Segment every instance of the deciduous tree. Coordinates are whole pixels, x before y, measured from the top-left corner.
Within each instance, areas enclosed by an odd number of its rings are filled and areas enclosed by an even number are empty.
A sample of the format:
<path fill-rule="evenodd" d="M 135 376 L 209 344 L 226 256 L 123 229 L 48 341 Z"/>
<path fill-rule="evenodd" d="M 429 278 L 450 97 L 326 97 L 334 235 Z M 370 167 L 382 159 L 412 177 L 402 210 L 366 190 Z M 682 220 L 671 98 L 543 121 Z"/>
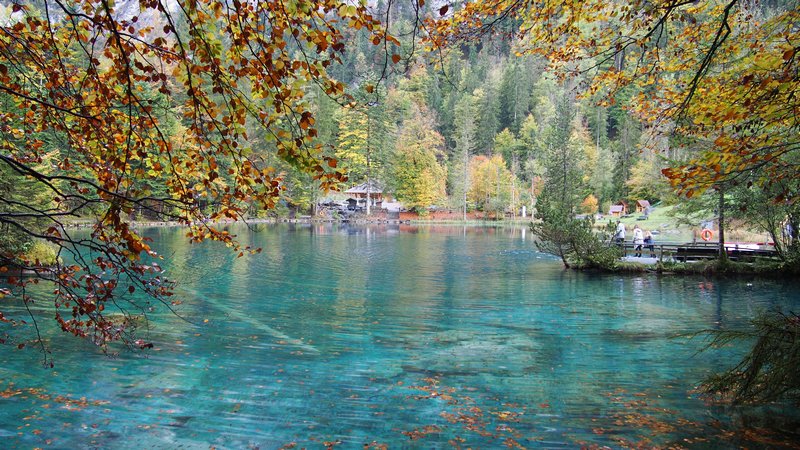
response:
<path fill-rule="evenodd" d="M 798 107 L 800 30 L 796 27 L 800 14 L 796 0 L 775 7 L 737 0 L 675 1 L 628 0 L 621 2 L 594 0 L 566 3 L 555 0 L 532 3 L 503 0 L 472 2 L 445 18 L 432 22 L 430 42 L 435 47 L 483 36 L 494 31 L 498 22 L 507 17 L 515 17 L 522 21 L 518 33 L 520 53 L 540 55 L 564 78 L 580 74 L 590 76 L 589 94 L 601 93 L 612 106 L 619 91 L 632 85 L 636 90 L 629 107 L 644 124 L 672 124 L 672 135 L 690 138 L 692 145 L 689 161 L 679 161 L 663 172 L 679 192 L 689 196 L 708 189 L 723 181 L 746 176 L 754 170 L 760 174 L 757 184 L 771 184 L 776 180 L 796 176 L 796 167 L 785 156 L 798 152 Z M 780 192 L 779 199 L 796 198 L 798 192 Z"/>
<path fill-rule="evenodd" d="M 241 255 L 254 249 L 240 248 L 231 234 L 212 225 L 215 220 L 239 218 L 250 203 L 271 209 L 281 194 L 283 179 L 249 144 L 248 127 L 260 128 L 274 156 L 312 175 L 323 188 L 343 180 L 335 160 L 314 142 L 316 121 L 306 98 L 309 84 L 317 84 L 326 95 L 342 97 L 345 86 L 327 75 L 346 49 L 343 30 L 354 29 L 367 33 L 371 42 L 385 49 L 385 60 L 399 61 L 392 53 L 397 41 L 386 34 L 364 6 L 338 0 L 231 2 L 214 0 L 138 1 L 89 0 L 78 2 L 37 2 L 11 5 L 11 13 L 0 26 L 0 92 L 4 96 L 0 111 L 0 167 L 33 182 L 54 201 L 52 207 L 18 201 L 13 208 L 2 208 L 0 219 L 4 226 L 58 245 L 64 262 L 53 269 L 55 318 L 64 331 L 89 338 L 101 345 L 113 339 L 130 338 L 129 329 L 108 319 L 107 313 L 133 294 L 144 291 L 150 299 L 172 306 L 171 286 L 151 259 L 156 256 L 147 242 L 127 221 L 132 211 L 145 210 L 187 225 L 190 240 L 218 239 L 235 248 Z M 99 214 L 88 239 L 76 239 L 65 225 L 67 216 Z M 170 116 L 182 124 L 182 136 L 171 136 L 165 120 Z M 161 178 L 164 189 L 158 192 L 139 180 L 148 177 Z M 23 288 L 26 281 L 10 279 L 12 288 L 1 291 L 6 295 Z M 58 143 L 57 152 L 45 158 L 48 139 Z M 31 226 L 30 218 L 43 219 L 48 226 Z M 4 258 L 20 256 L 4 247 Z M 15 201 L 3 196 L 4 205 Z"/>
<path fill-rule="evenodd" d="M 502 156 L 498 154 L 490 158 L 480 155 L 473 157 L 470 162 L 470 188 L 468 192 L 468 199 L 479 211 L 494 212 L 495 217 L 502 217 L 505 209 L 511 206 L 513 187 L 513 176 L 507 168 Z"/>
<path fill-rule="evenodd" d="M 414 104 L 409 116 L 403 123 L 398 133 L 394 159 L 391 172 L 395 195 L 405 206 L 425 212 L 429 206 L 440 204 L 445 198 L 445 191 L 447 175 L 445 163 L 444 140 L 436 130 L 430 113 L 421 106 Z"/>

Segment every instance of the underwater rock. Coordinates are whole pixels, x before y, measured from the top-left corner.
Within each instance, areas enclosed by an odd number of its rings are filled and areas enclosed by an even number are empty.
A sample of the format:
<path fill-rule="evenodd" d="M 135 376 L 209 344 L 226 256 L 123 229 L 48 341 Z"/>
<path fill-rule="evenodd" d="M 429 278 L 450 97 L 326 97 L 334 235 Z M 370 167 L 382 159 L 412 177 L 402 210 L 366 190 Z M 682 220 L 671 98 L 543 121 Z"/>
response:
<path fill-rule="evenodd" d="M 443 340 L 438 341 L 440 348 L 432 348 L 418 361 L 412 366 L 403 366 L 403 370 L 429 374 L 444 374 L 469 376 L 480 374 L 494 374 L 508 376 L 522 376 L 524 367 L 535 366 L 538 358 L 541 345 L 535 341 L 524 336 L 486 335 L 479 335 L 460 332 L 442 335 Z"/>
<path fill-rule="evenodd" d="M 187 426 L 187 424 L 190 420 L 194 418 L 194 416 L 181 415 L 179 416 L 172 416 L 173 421 L 166 425 L 168 426 L 182 428 Z"/>

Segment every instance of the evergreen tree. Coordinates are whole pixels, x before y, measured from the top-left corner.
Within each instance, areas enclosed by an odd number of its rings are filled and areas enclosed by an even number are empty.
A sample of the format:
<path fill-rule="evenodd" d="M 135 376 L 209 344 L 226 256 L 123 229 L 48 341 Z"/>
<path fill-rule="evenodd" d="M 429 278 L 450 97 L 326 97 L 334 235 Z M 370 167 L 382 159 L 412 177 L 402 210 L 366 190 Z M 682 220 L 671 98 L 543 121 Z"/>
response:
<path fill-rule="evenodd" d="M 493 154 L 494 142 L 494 137 L 499 130 L 499 117 L 500 103 L 494 83 L 488 80 L 484 88 L 475 92 L 478 99 L 478 120 L 477 124 L 479 132 L 476 135 L 476 148 L 479 153 L 488 156 Z"/>
<path fill-rule="evenodd" d="M 503 73 L 499 91 L 499 125 L 498 129 L 503 129 L 507 128 L 514 132 L 518 132 L 522 123 L 530 112 L 532 87 L 532 76 L 534 75 L 526 65 L 524 61 L 514 60 L 507 64 Z"/>
<path fill-rule="evenodd" d="M 548 197 L 548 205 L 566 215 L 572 215 L 582 199 L 582 174 L 580 170 L 581 159 L 578 151 L 571 141 L 574 120 L 576 111 L 572 96 L 565 92 L 558 100 L 556 107 L 556 113 L 546 132 L 546 157 L 544 164 L 546 171 L 544 179 L 544 189 L 541 197 Z"/>
<path fill-rule="evenodd" d="M 594 232 L 592 218 L 579 219 L 575 217 L 586 191 L 583 181 L 582 155 L 573 135 L 573 122 L 576 110 L 572 96 L 564 92 L 556 102 L 555 115 L 545 132 L 546 152 L 544 185 L 536 206 L 536 218 L 540 220 L 532 224 L 531 229 L 539 239 L 537 245 L 541 250 L 560 257 L 565 267 L 569 267 L 575 264 L 591 267 L 612 267 L 619 256 L 617 247 L 607 246 L 606 236 L 597 236 Z"/>
<path fill-rule="evenodd" d="M 615 103 L 608 109 L 607 134 L 611 141 L 610 148 L 614 156 L 614 166 L 612 184 L 612 202 L 629 198 L 629 189 L 627 182 L 631 176 L 631 170 L 638 160 L 638 144 L 641 133 L 639 124 L 623 106 L 629 103 L 633 94 L 631 89 L 627 89 L 617 94 Z"/>
<path fill-rule="evenodd" d="M 425 102 L 434 116 L 441 120 L 445 99 L 445 92 L 441 85 L 442 81 L 440 78 L 440 74 L 435 71 L 428 70 L 428 77 L 426 85 Z"/>
<path fill-rule="evenodd" d="M 460 99 L 455 108 L 455 135 L 456 145 L 450 159 L 451 163 L 450 178 L 450 196 L 454 204 L 458 204 L 462 210 L 464 220 L 466 220 L 466 214 L 468 210 L 467 197 L 469 182 L 469 161 L 472 154 L 474 154 L 476 142 L 475 138 L 477 117 L 477 98 L 473 95 L 467 94 Z"/>

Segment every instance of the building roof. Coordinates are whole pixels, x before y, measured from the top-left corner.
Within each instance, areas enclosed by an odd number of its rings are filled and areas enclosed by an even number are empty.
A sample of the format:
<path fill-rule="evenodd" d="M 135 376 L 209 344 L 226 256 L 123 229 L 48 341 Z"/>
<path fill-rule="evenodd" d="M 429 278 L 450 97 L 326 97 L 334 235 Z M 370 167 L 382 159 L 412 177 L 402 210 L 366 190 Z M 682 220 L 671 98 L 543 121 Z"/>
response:
<path fill-rule="evenodd" d="M 609 212 L 612 213 L 618 212 L 622 212 L 624 208 L 624 205 L 612 205 Z"/>
<path fill-rule="evenodd" d="M 345 193 L 350 194 L 367 194 L 367 183 L 361 183 L 363 184 L 356 185 L 345 191 Z M 378 194 L 382 193 L 382 189 L 375 181 L 369 181 L 369 188 L 370 194 Z"/>
<path fill-rule="evenodd" d="M 648 208 L 651 206 L 648 200 L 637 200 L 638 205 L 644 208 Z"/>

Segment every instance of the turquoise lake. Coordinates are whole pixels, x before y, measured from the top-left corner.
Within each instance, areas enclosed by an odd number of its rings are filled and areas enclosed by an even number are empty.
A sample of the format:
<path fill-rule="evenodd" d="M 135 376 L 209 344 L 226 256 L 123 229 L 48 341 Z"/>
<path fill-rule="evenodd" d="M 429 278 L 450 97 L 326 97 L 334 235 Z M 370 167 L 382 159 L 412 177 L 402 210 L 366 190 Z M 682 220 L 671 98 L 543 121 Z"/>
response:
<path fill-rule="evenodd" d="M 646 275 L 606 275 L 565 271 L 558 260 L 538 252 L 529 232 L 520 228 L 374 226 L 364 227 L 324 224 L 284 224 L 229 227 L 246 244 L 264 248 L 261 254 L 240 258 L 217 243 L 189 245 L 180 228 L 150 228 L 145 233 L 165 259 L 166 275 L 179 282 L 177 315 L 155 306 L 144 334 L 156 347 L 140 352 L 127 350 L 109 357 L 87 342 L 65 336 L 50 342 L 56 368 L 44 368 L 36 348 L 3 348 L 0 381 L 0 448 L 152 448 L 175 449 L 381 448 L 572 448 L 595 445 L 618 448 L 630 445 L 706 448 L 771 447 L 763 442 L 751 442 L 747 430 L 787 440 L 780 430 L 792 430 L 800 420 L 795 409 L 777 405 L 766 408 L 733 408 L 712 404 L 692 391 L 706 375 L 734 364 L 746 349 L 746 344 L 698 353 L 706 341 L 681 335 L 707 329 L 748 327 L 748 319 L 766 308 L 800 311 L 800 285 L 794 280 L 731 279 Z M 33 310 L 42 328 L 54 327 L 45 298 Z"/>

